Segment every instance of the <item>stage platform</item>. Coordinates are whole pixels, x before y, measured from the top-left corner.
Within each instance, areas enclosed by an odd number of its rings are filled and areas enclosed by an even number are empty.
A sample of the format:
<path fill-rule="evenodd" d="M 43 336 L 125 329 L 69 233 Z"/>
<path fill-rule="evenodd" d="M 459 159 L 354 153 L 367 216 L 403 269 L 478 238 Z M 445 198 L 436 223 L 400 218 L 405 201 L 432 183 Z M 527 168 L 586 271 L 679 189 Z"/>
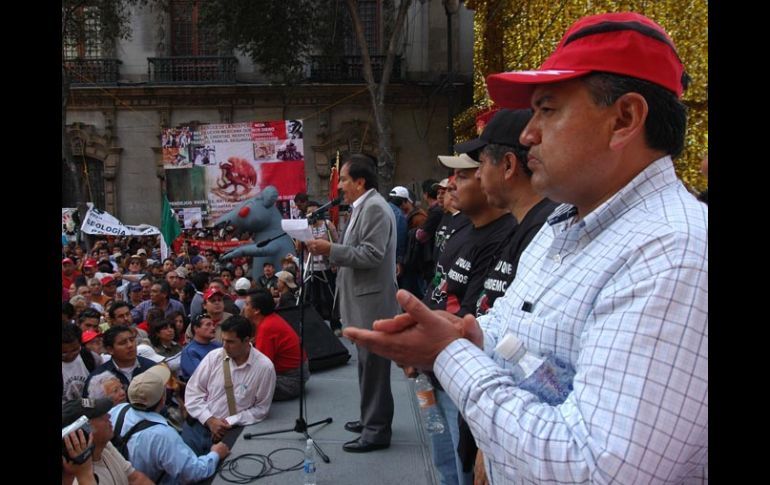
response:
<path fill-rule="evenodd" d="M 352 356 L 346 365 L 313 373 L 307 384 L 307 422 L 314 422 L 332 416 L 333 423 L 313 427 L 308 431 L 332 461 L 327 464 L 317 457 L 316 484 L 419 485 L 434 485 L 440 482 L 431 461 L 428 438 L 421 426 L 413 384 L 394 363 L 391 372 L 391 384 L 395 406 L 393 425 L 393 436 L 390 448 L 361 454 L 343 452 L 342 445 L 358 436 L 343 429 L 344 423 L 359 418 L 358 402 L 359 398 L 357 375 L 357 354 L 353 345 L 347 339 L 341 338 Z M 263 422 L 246 427 L 235 442 L 229 459 L 248 453 L 268 454 L 280 448 L 297 448 L 304 451 L 305 439 L 299 433 L 291 432 L 245 440 L 243 434 L 293 428 L 298 414 L 298 400 L 290 401 L 273 403 L 268 418 Z M 302 484 L 302 471 L 291 471 L 250 482 L 267 485 Z M 273 458 L 277 466 L 287 467 L 303 458 L 302 452 L 280 451 Z M 256 462 L 243 462 L 239 469 L 245 472 L 257 473 L 260 467 Z M 214 485 L 228 484 L 218 473 L 208 482 Z"/>

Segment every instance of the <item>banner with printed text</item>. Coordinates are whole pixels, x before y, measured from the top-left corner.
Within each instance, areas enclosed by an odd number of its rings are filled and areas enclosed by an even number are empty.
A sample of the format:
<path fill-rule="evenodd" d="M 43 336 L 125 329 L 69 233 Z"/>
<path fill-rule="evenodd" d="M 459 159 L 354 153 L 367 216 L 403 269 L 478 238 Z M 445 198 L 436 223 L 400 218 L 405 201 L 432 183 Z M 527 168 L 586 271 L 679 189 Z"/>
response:
<path fill-rule="evenodd" d="M 188 229 L 213 226 L 216 219 L 244 201 L 257 195 L 268 185 L 276 186 L 279 193 L 279 200 L 276 204 L 284 215 L 288 214 L 290 202 L 297 193 L 306 190 L 304 162 L 303 125 L 301 120 L 276 120 L 221 124 L 210 124 L 200 125 L 194 130 L 188 126 L 166 129 L 161 132 L 163 161 L 165 170 L 168 199 L 183 228 Z"/>

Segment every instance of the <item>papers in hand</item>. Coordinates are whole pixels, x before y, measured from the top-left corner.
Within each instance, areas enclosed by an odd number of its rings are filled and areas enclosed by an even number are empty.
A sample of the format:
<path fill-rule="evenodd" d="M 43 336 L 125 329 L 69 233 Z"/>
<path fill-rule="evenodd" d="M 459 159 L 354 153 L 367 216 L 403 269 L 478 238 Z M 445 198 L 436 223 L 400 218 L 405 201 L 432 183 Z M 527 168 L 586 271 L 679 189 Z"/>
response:
<path fill-rule="evenodd" d="M 283 219 L 281 222 L 282 228 L 288 235 L 294 239 L 305 242 L 314 239 L 312 232 L 308 224 L 307 219 Z"/>

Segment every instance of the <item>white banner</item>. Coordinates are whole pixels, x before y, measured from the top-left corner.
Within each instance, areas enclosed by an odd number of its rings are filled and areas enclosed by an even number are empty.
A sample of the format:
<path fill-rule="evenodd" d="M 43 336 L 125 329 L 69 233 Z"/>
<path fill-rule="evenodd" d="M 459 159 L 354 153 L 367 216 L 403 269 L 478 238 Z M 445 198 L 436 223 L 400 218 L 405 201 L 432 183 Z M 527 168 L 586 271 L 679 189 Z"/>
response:
<path fill-rule="evenodd" d="M 123 236 L 127 235 L 140 236 L 148 236 L 159 235 L 160 231 L 157 227 L 146 224 L 136 225 L 125 225 L 109 213 L 90 207 L 85 216 L 81 229 L 84 233 L 94 235 L 106 235 Z"/>

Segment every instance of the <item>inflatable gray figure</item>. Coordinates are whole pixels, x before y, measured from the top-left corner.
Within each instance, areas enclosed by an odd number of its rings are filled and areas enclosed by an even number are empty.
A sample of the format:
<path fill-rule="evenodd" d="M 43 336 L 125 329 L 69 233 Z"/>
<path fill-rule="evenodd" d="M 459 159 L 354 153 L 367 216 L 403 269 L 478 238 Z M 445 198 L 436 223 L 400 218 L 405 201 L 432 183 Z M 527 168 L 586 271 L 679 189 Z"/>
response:
<path fill-rule="evenodd" d="M 267 262 L 273 263 L 278 272 L 281 268 L 281 259 L 290 253 L 294 254 L 294 246 L 291 238 L 287 235 L 278 238 L 268 243 L 263 247 L 257 247 L 257 243 L 283 234 L 281 226 L 282 215 L 275 205 L 278 195 L 278 190 L 273 186 L 267 186 L 256 196 L 243 202 L 234 209 L 218 218 L 215 222 L 215 226 L 227 224 L 233 226 L 237 233 L 249 231 L 255 243 L 238 247 L 222 255 L 221 259 L 228 260 L 239 257 L 253 257 L 252 264 L 252 278 L 256 281 L 263 273 L 263 265 Z"/>

